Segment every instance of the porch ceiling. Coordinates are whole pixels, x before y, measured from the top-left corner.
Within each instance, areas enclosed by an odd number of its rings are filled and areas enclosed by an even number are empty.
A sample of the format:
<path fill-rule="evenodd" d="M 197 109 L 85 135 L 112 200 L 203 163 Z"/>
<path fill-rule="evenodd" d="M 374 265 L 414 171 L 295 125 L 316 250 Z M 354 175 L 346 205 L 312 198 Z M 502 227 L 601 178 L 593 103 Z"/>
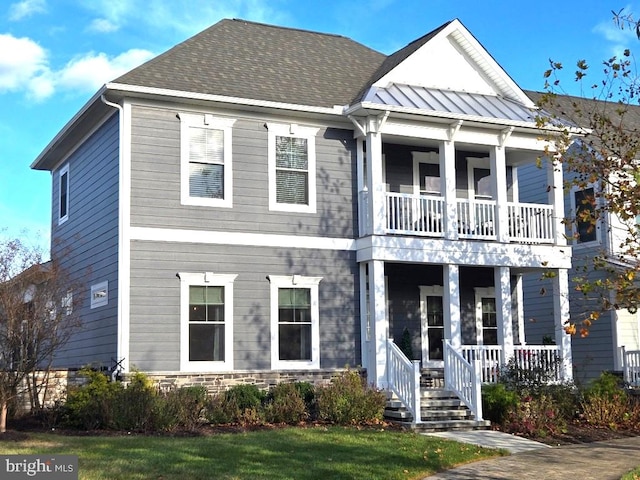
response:
<path fill-rule="evenodd" d="M 507 120 L 513 122 L 535 123 L 536 110 L 500 96 L 446 90 L 399 84 L 391 84 L 385 88 L 372 88 L 367 97 L 363 101 L 386 106 L 391 106 L 446 113 L 476 117 L 490 118 L 494 120 Z"/>

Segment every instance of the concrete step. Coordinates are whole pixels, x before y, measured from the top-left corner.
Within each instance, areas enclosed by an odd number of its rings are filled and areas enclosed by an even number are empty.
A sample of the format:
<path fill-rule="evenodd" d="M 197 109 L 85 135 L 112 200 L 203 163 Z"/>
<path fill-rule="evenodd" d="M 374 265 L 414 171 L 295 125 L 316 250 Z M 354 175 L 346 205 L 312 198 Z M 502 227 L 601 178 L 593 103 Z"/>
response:
<path fill-rule="evenodd" d="M 466 409 L 454 410 L 437 410 L 421 409 L 421 418 L 423 421 L 430 420 L 465 420 L 472 419 L 473 416 L 470 410 Z"/>

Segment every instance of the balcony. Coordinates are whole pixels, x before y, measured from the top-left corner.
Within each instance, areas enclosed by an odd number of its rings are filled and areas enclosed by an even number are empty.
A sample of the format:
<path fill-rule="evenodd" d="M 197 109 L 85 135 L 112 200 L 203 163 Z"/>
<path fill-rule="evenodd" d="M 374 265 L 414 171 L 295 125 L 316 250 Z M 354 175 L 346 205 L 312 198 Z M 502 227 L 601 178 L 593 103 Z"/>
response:
<path fill-rule="evenodd" d="M 446 238 L 446 207 L 444 197 L 418 195 L 389 192 L 381 192 L 384 196 L 384 234 L 421 236 L 435 238 Z M 537 244 L 554 244 L 554 234 L 553 206 L 542 204 L 507 202 L 506 213 L 508 217 L 508 241 L 516 243 Z M 457 238 L 472 240 L 497 241 L 498 206 L 496 200 L 482 200 L 456 199 L 456 224 L 453 230 L 457 232 Z M 360 231 L 362 236 L 372 232 L 372 226 L 368 214 L 370 197 L 369 192 L 363 191 L 360 195 L 360 212 L 366 213 L 360 218 Z"/>

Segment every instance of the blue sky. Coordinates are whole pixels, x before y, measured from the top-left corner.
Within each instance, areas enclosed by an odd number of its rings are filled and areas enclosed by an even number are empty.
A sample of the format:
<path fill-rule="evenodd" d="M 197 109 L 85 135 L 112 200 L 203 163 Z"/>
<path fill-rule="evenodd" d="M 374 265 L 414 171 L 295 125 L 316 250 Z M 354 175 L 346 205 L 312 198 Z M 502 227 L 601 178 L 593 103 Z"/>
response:
<path fill-rule="evenodd" d="M 50 226 L 50 176 L 48 172 L 31 171 L 29 165 L 67 122 L 103 84 L 224 18 L 237 18 L 346 36 L 388 55 L 452 18 L 458 18 L 523 89 L 542 90 L 544 83 L 542 76 L 550 58 L 571 66 L 584 57 L 592 67 L 594 79 L 598 77 L 600 61 L 628 48 L 640 47 L 640 43 L 629 30 L 621 31 L 613 25 L 611 9 L 640 13 L 637 6 L 600 0 L 511 1 L 501 0 L 235 0 L 5 0 L 0 5 L 0 235 L 23 237 L 32 243 L 48 246 Z M 568 93 L 579 94 L 572 82 L 567 81 Z"/>

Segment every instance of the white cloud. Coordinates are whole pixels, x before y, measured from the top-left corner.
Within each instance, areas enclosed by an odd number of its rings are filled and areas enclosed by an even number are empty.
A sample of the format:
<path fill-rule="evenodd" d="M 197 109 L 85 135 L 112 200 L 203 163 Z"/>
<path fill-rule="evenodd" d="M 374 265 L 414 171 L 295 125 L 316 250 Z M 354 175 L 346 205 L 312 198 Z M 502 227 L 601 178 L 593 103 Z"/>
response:
<path fill-rule="evenodd" d="M 116 31 L 119 29 L 119 26 L 108 19 L 101 18 L 99 19 L 94 19 L 90 24 L 87 29 L 87 31 L 91 31 L 101 33 L 108 33 Z"/>
<path fill-rule="evenodd" d="M 133 49 L 112 57 L 104 53 L 90 53 L 74 58 L 59 70 L 52 70 L 46 51 L 30 38 L 17 38 L 7 34 L 0 34 L 0 93 L 13 92 L 23 92 L 27 98 L 41 101 L 60 91 L 87 92 L 91 93 L 101 86 L 153 57 L 153 53 L 147 50 Z"/>
<path fill-rule="evenodd" d="M 91 53 L 74 59 L 55 75 L 57 85 L 60 89 L 71 90 L 94 91 L 105 83 L 110 81 L 153 57 L 154 53 L 144 50 L 132 49 L 110 59 L 105 53 Z"/>
<path fill-rule="evenodd" d="M 638 41 L 634 29 L 627 26 L 623 29 L 615 25 L 613 21 L 610 20 L 605 22 L 600 23 L 594 27 L 593 32 L 602 36 L 607 43 L 606 47 L 607 49 L 608 55 L 620 57 L 625 50 Z"/>
<path fill-rule="evenodd" d="M 0 34 L 0 92 L 13 91 L 17 91 L 25 88 L 25 84 L 27 84 L 33 79 L 39 77 L 48 72 L 48 68 L 47 53 L 42 47 L 32 40 L 28 38 L 17 38 L 9 34 Z"/>
<path fill-rule="evenodd" d="M 9 20 L 14 21 L 18 21 L 36 14 L 46 12 L 46 4 L 45 0 L 22 0 L 22 1 L 11 4 L 9 8 Z"/>

